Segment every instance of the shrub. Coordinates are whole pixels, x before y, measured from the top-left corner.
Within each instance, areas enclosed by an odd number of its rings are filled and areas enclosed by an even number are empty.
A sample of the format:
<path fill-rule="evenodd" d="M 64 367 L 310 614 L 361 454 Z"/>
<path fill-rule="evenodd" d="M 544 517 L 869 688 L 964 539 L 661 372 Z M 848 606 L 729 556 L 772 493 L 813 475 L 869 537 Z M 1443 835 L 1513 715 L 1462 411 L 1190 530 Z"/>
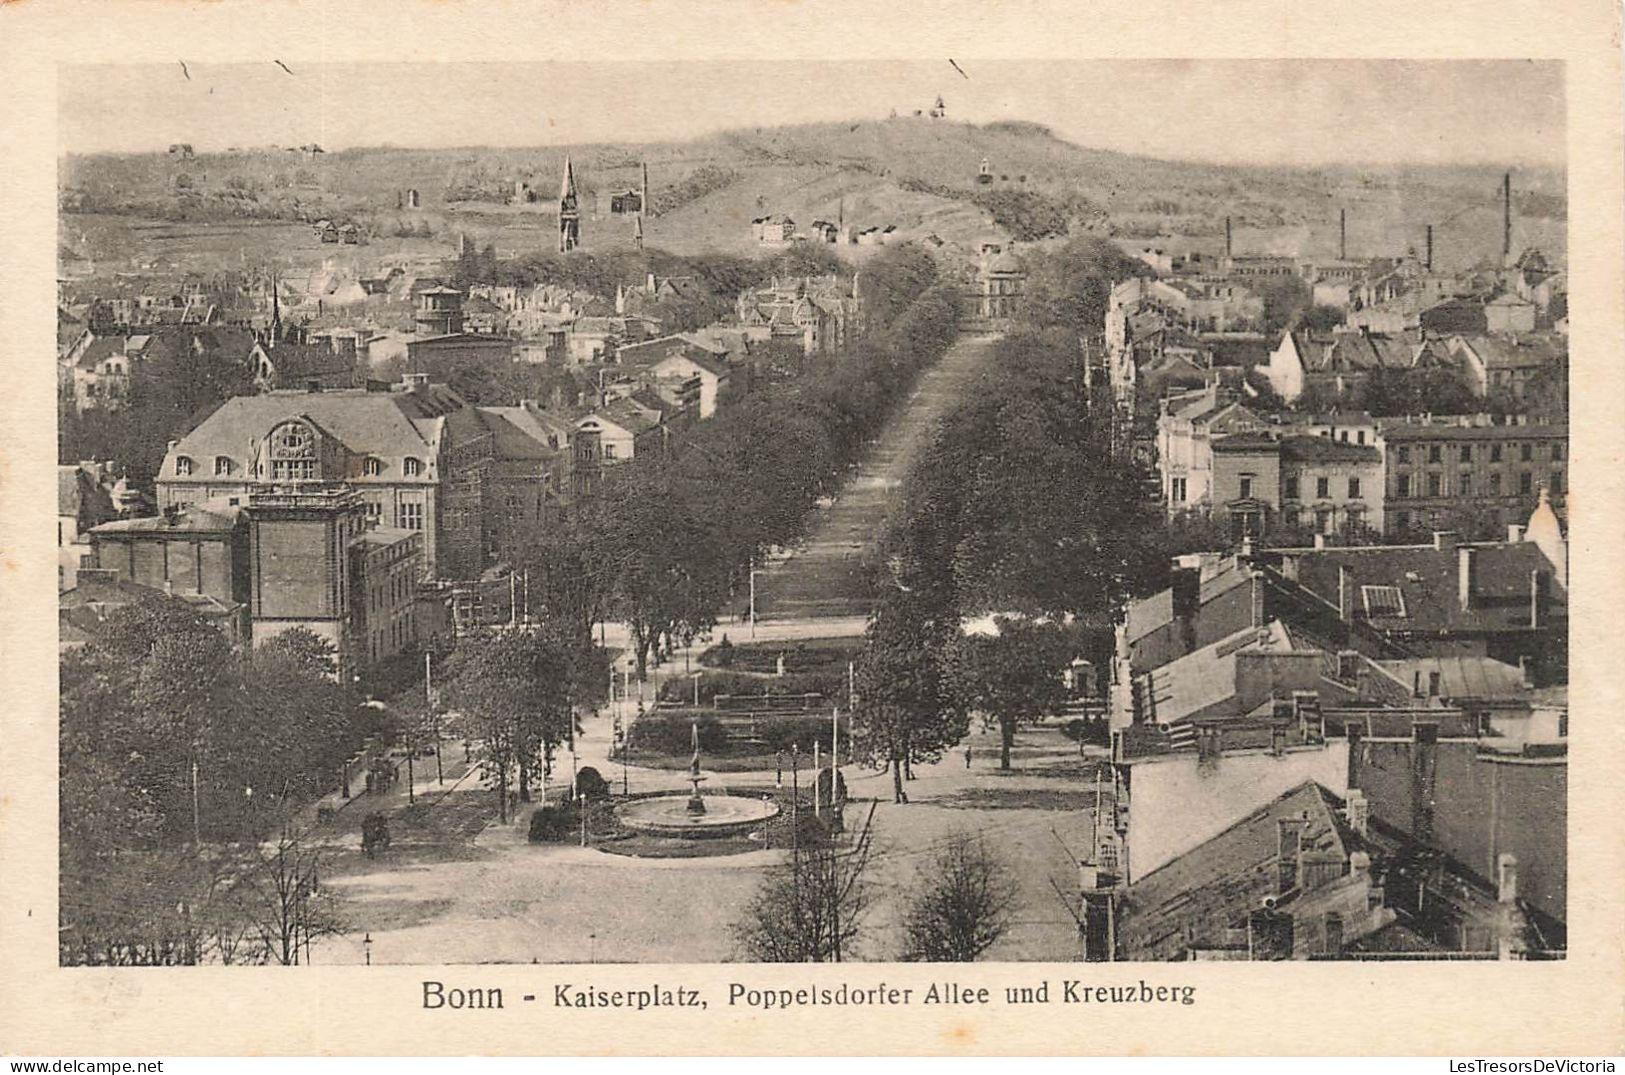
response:
<path fill-rule="evenodd" d="M 692 749 L 692 726 L 697 725 L 701 752 L 707 753 L 722 753 L 729 743 L 724 728 L 714 715 L 677 712 L 671 713 L 657 711 L 636 719 L 631 729 L 631 741 L 636 748 L 667 754 L 684 754 Z"/>
<path fill-rule="evenodd" d="M 531 843 L 560 842 L 576 838 L 579 826 L 579 815 L 576 809 L 569 804 L 539 806 L 532 814 L 529 826 L 528 838 Z"/>
<path fill-rule="evenodd" d="M 580 769 L 576 775 L 575 782 L 577 793 L 584 798 L 591 799 L 607 797 L 610 793 L 610 786 L 603 776 L 594 767 L 588 766 Z"/>

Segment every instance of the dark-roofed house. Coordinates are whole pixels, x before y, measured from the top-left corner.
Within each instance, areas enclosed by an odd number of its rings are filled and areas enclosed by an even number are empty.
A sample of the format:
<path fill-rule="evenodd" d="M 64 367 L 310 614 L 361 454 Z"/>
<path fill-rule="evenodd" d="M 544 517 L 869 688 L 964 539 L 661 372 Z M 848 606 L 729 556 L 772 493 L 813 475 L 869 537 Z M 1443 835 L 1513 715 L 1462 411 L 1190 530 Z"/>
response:
<path fill-rule="evenodd" d="M 1414 349 L 1404 338 L 1362 331 L 1345 331 L 1326 334 L 1294 329 L 1286 333 L 1271 356 L 1268 371 L 1269 382 L 1284 401 L 1293 402 L 1312 386 L 1334 394 L 1343 394 L 1356 390 L 1374 369 L 1407 369 L 1413 364 Z"/>
<path fill-rule="evenodd" d="M 1517 666 L 1526 662 L 1537 683 L 1567 680 L 1566 567 L 1566 550 L 1534 541 L 1459 543 L 1454 534 L 1442 532 L 1427 545 L 1333 547 L 1272 550 L 1260 556 L 1279 579 L 1281 593 L 1295 599 L 1305 618 L 1321 609 L 1315 629 L 1341 633 L 1347 642 L 1376 656 L 1389 658 L 1460 655 L 1487 656 Z"/>
<path fill-rule="evenodd" d="M 278 389 L 338 389 L 355 387 L 358 383 L 357 351 L 354 337 L 335 335 L 328 340 L 319 343 L 288 339 L 272 343 L 256 342 L 251 349 L 249 360 L 256 384 L 263 391 Z"/>
<path fill-rule="evenodd" d="M 475 578 L 495 553 L 485 535 L 485 518 L 495 497 L 499 503 L 510 483 L 530 488 L 536 479 L 509 477 L 497 464 L 511 462 L 533 470 L 544 465 L 542 459 L 504 460 L 501 453 L 520 431 L 504 422 L 500 439 L 476 409 L 446 387 L 416 376 L 394 390 L 282 391 L 230 399 L 168 450 L 156 483 L 162 507 L 199 503 L 210 497 L 244 494 L 263 484 L 342 483 L 358 492 L 367 518 L 374 524 L 423 532 L 425 572 L 440 578 Z"/>
<path fill-rule="evenodd" d="M 1514 336 L 1481 335 L 1452 335 L 1448 341 L 1449 352 L 1467 373 L 1476 394 L 1482 397 L 1494 392 L 1508 394 L 1511 398 L 1521 400 L 1531 379 L 1543 371 L 1562 366 L 1567 362 L 1567 341 L 1557 332 Z"/>

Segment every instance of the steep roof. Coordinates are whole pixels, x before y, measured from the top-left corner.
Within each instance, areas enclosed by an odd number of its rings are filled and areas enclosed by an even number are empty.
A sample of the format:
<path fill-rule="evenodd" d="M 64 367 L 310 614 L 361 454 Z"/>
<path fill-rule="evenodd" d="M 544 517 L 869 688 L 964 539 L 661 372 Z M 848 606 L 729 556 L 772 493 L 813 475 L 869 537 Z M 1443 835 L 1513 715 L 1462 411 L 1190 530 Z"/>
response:
<path fill-rule="evenodd" d="M 1276 894 L 1280 845 L 1279 822 L 1286 819 L 1302 819 L 1301 856 L 1325 864 L 1346 863 L 1355 843 L 1337 814 L 1342 804 L 1329 790 L 1309 780 L 1253 811 L 1212 838 L 1146 875 L 1126 890 L 1118 925 L 1120 950 L 1130 959 L 1172 960 L 1191 947 L 1222 947 L 1224 931 L 1244 923 L 1245 916 L 1259 908 L 1264 897 Z"/>
<path fill-rule="evenodd" d="M 1531 334 L 1513 338 L 1502 336 L 1480 335 L 1456 337 L 1478 357 L 1488 370 L 1520 370 L 1537 369 L 1556 364 L 1563 360 L 1567 353 L 1566 341 L 1557 334 Z"/>
<path fill-rule="evenodd" d="M 498 408 L 474 408 L 486 430 L 492 434 L 494 454 L 498 460 L 523 460 L 550 461 L 556 458 L 558 451 L 547 444 L 544 438 L 539 438 L 512 420 Z"/>
<path fill-rule="evenodd" d="M 1173 622 L 1172 589 L 1164 589 L 1158 593 L 1130 604 L 1127 611 L 1124 628 L 1126 640 L 1132 643 Z M 1220 563 L 1211 573 L 1204 573 L 1199 585 L 1199 604 L 1205 604 L 1251 581 L 1251 573 L 1233 556 Z"/>
<path fill-rule="evenodd" d="M 385 457 L 430 456 L 441 418 L 464 407 L 464 401 L 445 386 L 425 386 L 415 391 L 373 392 L 357 389 L 316 392 L 278 391 L 229 399 L 182 439 L 171 454 L 206 460 L 218 456 L 241 459 L 248 457 L 251 439 L 264 438 L 275 425 L 287 419 L 306 415 L 355 454 Z"/>
<path fill-rule="evenodd" d="M 1236 667 L 1237 655 L 1241 653 L 1284 653 L 1293 651 L 1293 641 L 1281 621 L 1273 621 L 1264 628 L 1246 627 L 1215 643 L 1197 650 L 1138 677 L 1135 688 L 1154 704 L 1151 712 L 1156 723 L 1167 724 L 1196 720 L 1213 714 L 1213 709 L 1237 694 Z"/>

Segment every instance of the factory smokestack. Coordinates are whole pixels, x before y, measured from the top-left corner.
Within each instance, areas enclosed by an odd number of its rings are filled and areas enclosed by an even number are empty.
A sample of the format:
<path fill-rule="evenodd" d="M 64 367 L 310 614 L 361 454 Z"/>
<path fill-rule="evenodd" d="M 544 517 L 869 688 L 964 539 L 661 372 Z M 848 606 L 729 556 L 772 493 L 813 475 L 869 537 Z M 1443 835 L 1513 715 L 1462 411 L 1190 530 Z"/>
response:
<path fill-rule="evenodd" d="M 1504 264 L 1511 265 L 1512 253 L 1512 218 L 1511 195 L 1511 179 L 1510 172 L 1506 172 L 1503 178 L 1503 254 Z"/>
<path fill-rule="evenodd" d="M 1347 260 L 1346 233 L 1346 218 L 1347 214 L 1346 209 L 1340 209 L 1339 253 L 1339 260 Z"/>
<path fill-rule="evenodd" d="M 1225 219 L 1225 256 L 1227 259 L 1233 257 L 1232 232 L 1232 218 L 1227 215 Z"/>
<path fill-rule="evenodd" d="M 1426 225 L 1426 234 L 1425 257 L 1424 265 L 1425 269 L 1431 272 L 1433 265 L 1434 235 L 1433 224 Z"/>

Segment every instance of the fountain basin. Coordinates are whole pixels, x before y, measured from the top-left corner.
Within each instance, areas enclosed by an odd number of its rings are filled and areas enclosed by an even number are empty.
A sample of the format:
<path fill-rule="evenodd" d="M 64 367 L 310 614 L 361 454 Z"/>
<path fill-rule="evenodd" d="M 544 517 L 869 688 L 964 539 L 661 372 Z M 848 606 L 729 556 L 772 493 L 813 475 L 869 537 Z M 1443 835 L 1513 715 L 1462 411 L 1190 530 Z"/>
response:
<path fill-rule="evenodd" d="M 617 816 L 622 826 L 630 831 L 652 835 L 690 838 L 739 835 L 749 832 L 777 815 L 781 810 L 774 801 L 730 795 L 702 795 L 705 813 L 690 813 L 688 794 L 677 793 L 630 801 L 617 808 Z"/>

